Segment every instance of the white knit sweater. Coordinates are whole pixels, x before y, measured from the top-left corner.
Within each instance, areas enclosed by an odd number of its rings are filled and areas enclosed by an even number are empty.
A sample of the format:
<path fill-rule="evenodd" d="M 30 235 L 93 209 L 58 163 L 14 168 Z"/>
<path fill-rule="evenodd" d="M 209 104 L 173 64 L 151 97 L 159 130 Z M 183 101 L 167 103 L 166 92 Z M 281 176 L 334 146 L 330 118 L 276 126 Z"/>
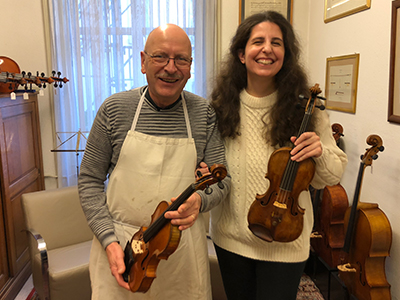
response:
<path fill-rule="evenodd" d="M 263 123 L 261 119 L 277 99 L 277 92 L 262 98 L 253 97 L 243 90 L 241 94 L 241 107 L 240 111 L 241 125 L 240 129 L 241 135 L 234 139 L 225 139 L 227 164 L 232 180 L 231 191 L 227 198 L 218 206 L 211 211 L 211 237 L 218 246 L 237 254 L 254 259 L 260 260 L 282 262 L 300 262 L 306 260 L 309 254 L 310 236 L 313 224 L 313 213 L 311 199 L 308 191 L 303 191 L 299 197 L 299 203 L 305 210 L 303 231 L 299 238 L 292 242 L 286 243 L 264 241 L 255 236 L 248 228 L 247 216 L 250 206 L 255 199 L 256 194 L 264 194 L 269 186 L 269 181 L 265 178 L 269 157 L 275 149 L 267 144 L 262 135 Z M 326 185 L 333 185 L 338 183 L 347 163 L 347 157 L 335 144 L 328 115 L 324 112 L 316 110 L 312 118 L 318 118 L 316 125 L 317 132 L 321 139 L 323 153 L 319 158 L 313 159 L 316 163 L 316 172 L 311 184 L 316 188 L 322 188 Z"/>

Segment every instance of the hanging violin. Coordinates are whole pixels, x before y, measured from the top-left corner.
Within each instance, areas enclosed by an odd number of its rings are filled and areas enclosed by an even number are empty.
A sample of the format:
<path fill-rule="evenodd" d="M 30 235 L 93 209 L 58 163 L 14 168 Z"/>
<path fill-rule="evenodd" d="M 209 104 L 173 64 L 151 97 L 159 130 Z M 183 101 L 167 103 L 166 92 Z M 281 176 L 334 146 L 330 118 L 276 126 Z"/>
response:
<path fill-rule="evenodd" d="M 218 182 L 219 188 L 224 188 L 219 183 L 226 177 L 227 171 L 224 165 L 216 164 L 210 167 L 210 173 L 202 176 L 194 183 L 188 186 L 184 192 L 170 205 L 165 201 L 160 202 L 151 218 L 151 223 L 149 227 L 142 227 L 133 235 L 132 240 L 128 242 L 124 251 L 125 255 L 125 263 L 126 269 L 123 275 L 124 280 L 128 282 L 131 292 L 147 292 L 156 276 L 156 269 L 161 258 L 166 260 L 175 251 L 179 244 L 181 236 L 181 232 L 176 225 L 171 224 L 170 219 L 165 219 L 164 214 L 168 211 L 174 211 L 196 191 L 206 189 L 206 193 L 210 193 L 207 189 L 213 184 Z"/>
<path fill-rule="evenodd" d="M 298 204 L 298 197 L 301 192 L 308 189 L 315 172 L 315 163 L 312 158 L 299 162 L 291 160 L 290 151 L 293 149 L 289 147 L 284 147 L 277 150 L 272 153 L 268 163 L 268 171 L 265 177 L 270 181 L 270 185 L 265 194 L 261 195 L 257 194 L 256 199 L 252 204 L 248 213 L 248 226 L 254 235 L 268 242 L 276 241 L 281 242 L 291 242 L 299 237 L 303 229 L 303 217 L 305 210 Z M 310 89 L 311 95 L 306 105 L 305 112 L 297 138 L 306 131 L 312 115 L 316 106 L 316 98 L 325 99 L 317 96 L 321 92 L 318 83 Z M 323 105 L 318 108 L 324 109 Z"/>
<path fill-rule="evenodd" d="M 44 72 L 39 75 L 39 71 L 35 77 L 31 72 L 20 71 L 18 64 L 10 58 L 4 56 L 0 56 L 0 93 L 10 93 L 17 90 L 20 85 L 24 86 L 26 91 L 28 88 L 28 84 L 35 84 L 36 86 L 46 88 L 46 84 L 50 84 L 54 83 L 54 87 L 58 87 L 62 88 L 63 84 L 67 83 L 69 80 L 66 78 L 60 78 L 61 72 L 57 72 L 53 71 L 52 76 L 46 78 Z"/>
<path fill-rule="evenodd" d="M 390 286 L 386 278 L 385 269 L 385 260 L 389 253 L 392 241 L 392 230 L 388 219 L 382 210 L 379 209 L 378 204 L 374 203 L 364 203 L 359 200 L 360 193 L 364 171 L 366 167 L 372 165 L 372 161 L 378 158 L 377 153 L 384 150 L 382 143 L 382 139 L 377 135 L 370 135 L 367 139 L 367 143 L 372 146 L 361 158 L 355 193 L 352 205 L 345 214 L 345 223 L 346 235 L 343 250 L 343 265 L 338 265 L 339 275 L 345 284 L 349 292 L 359 299 L 374 300 L 387 300 L 391 299 Z"/>

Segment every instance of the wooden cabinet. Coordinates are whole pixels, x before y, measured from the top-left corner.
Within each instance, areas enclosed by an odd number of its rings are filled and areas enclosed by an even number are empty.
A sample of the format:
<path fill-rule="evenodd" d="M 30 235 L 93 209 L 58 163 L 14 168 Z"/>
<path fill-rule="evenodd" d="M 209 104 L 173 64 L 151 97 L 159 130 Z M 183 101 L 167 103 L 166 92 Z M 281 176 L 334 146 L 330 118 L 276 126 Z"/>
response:
<path fill-rule="evenodd" d="M 29 259 L 28 238 L 24 230 L 24 218 L 21 205 L 21 194 L 45 189 L 44 183 L 41 141 L 38 110 L 37 93 L 29 93 L 29 99 L 23 99 L 22 95 L 17 95 L 17 100 L 11 100 L 8 94 L 0 94 L 0 222 L 0 299 L 13 299 L 25 283 L 26 279 L 30 276 L 31 270 Z"/>

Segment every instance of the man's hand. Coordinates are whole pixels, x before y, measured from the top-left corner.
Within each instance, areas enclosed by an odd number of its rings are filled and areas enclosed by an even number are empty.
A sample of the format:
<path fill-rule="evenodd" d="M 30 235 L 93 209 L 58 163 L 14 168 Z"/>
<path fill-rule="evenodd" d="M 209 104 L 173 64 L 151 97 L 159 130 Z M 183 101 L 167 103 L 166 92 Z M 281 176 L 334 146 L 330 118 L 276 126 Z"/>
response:
<path fill-rule="evenodd" d="M 106 253 L 108 258 L 110 269 L 112 274 L 115 278 L 120 286 L 130 291 L 129 284 L 123 280 L 122 274 L 123 274 L 125 270 L 124 257 L 124 253 L 121 247 L 117 242 L 113 242 L 106 247 Z"/>
<path fill-rule="evenodd" d="M 201 196 L 197 193 L 193 193 L 183 204 L 179 206 L 178 210 L 166 212 L 164 216 L 168 219 L 171 219 L 171 224 L 179 226 L 179 230 L 184 230 L 191 227 L 195 222 L 198 217 L 201 204 Z M 174 201 L 178 198 L 172 198 L 171 201 Z"/>
<path fill-rule="evenodd" d="M 200 162 L 199 166 L 196 170 L 195 174 L 196 176 L 196 180 L 197 180 L 202 176 L 206 174 L 209 174 L 210 172 L 210 171 L 206 163 L 202 162 Z M 201 176 L 198 175 L 202 174 L 201 175 Z"/>
<path fill-rule="evenodd" d="M 290 153 L 292 156 L 291 160 L 299 162 L 304 160 L 310 157 L 318 157 L 322 155 L 322 147 L 319 136 L 313 132 L 306 132 L 301 134 L 297 141 L 295 136 L 291 137 L 291 141 L 293 142 L 295 146 Z"/>

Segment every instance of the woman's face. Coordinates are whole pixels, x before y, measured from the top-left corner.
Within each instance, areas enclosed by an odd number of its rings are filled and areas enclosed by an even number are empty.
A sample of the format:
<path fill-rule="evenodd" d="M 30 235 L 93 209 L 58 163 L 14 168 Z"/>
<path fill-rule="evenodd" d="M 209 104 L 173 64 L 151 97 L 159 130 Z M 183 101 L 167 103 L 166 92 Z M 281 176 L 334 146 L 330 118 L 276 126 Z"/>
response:
<path fill-rule="evenodd" d="M 284 60 L 285 51 L 282 33 L 278 25 L 274 23 L 265 21 L 253 27 L 249 40 L 247 42 L 244 52 L 239 54 L 239 58 L 242 63 L 246 65 L 248 83 L 262 79 L 273 79 L 282 67 Z"/>

